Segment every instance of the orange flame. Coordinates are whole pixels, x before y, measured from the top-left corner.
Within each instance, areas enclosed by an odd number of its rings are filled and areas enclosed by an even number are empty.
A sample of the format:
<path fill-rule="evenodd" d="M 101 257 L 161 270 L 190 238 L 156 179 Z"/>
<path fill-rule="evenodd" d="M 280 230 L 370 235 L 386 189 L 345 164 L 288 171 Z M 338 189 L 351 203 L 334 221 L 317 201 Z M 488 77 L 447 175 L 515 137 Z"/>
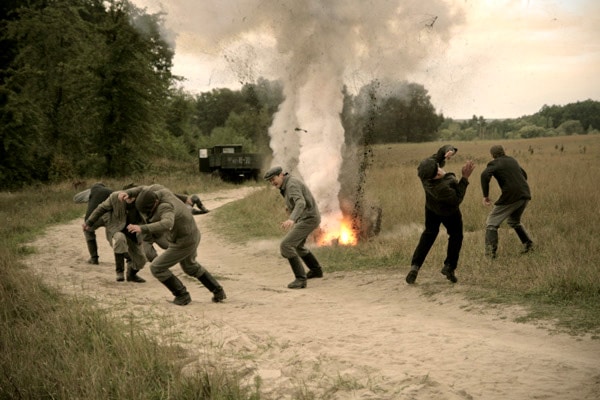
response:
<path fill-rule="evenodd" d="M 322 233 L 318 240 L 318 244 L 321 246 L 325 246 L 335 244 L 351 246 L 357 245 L 358 241 L 357 233 L 352 229 L 352 222 L 345 219 L 341 223 L 340 228 L 338 232 L 322 232 Z"/>

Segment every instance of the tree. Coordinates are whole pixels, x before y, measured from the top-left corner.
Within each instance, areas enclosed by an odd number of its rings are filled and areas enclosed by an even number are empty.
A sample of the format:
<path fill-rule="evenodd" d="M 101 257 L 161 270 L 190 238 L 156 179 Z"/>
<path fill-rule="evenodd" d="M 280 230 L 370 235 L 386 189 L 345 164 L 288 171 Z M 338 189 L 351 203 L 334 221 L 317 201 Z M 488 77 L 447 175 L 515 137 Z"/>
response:
<path fill-rule="evenodd" d="M 93 111 L 94 96 L 89 89 L 92 85 L 88 66 L 93 52 L 94 33 L 80 15 L 85 12 L 85 4 L 72 1 L 56 1 L 48 5 L 41 1 L 38 7 L 35 2 L 28 8 L 21 8 L 12 15 L 16 17 L 7 24 L 6 34 L 15 44 L 15 55 L 10 65 L 11 72 L 4 82 L 5 101 L 3 108 L 3 148 L 6 153 L 5 162 L 9 168 L 26 169 L 19 174 L 24 184 L 34 180 L 46 180 L 53 177 L 67 177 L 73 174 L 72 166 L 76 161 L 75 156 L 83 153 L 86 141 L 82 132 L 97 126 L 98 122 Z M 31 161 L 13 165 L 12 158 Z"/>
<path fill-rule="evenodd" d="M 173 53 L 160 36 L 161 14 L 147 15 L 142 13 L 125 0 L 111 0 L 108 4 L 106 15 L 99 28 L 105 39 L 105 50 L 95 72 L 100 78 L 100 87 L 98 93 L 102 102 L 100 110 L 102 123 L 102 129 L 95 138 L 95 146 L 104 158 L 106 173 L 111 176 L 125 175 L 142 169 L 149 155 L 160 154 L 160 140 L 166 133 L 164 122 L 165 117 L 163 104 L 167 101 L 168 89 L 172 82 L 170 71 Z"/>
<path fill-rule="evenodd" d="M 160 36 L 161 15 L 146 15 L 125 1 L 77 0 L 18 2 L 21 7 L 10 10 L 11 19 L 2 22 L 2 42 L 10 44 L 10 56 L 2 58 L 0 95 L 1 147 L 0 181 L 5 184 L 18 179 L 20 185 L 37 180 L 62 179 L 81 174 L 112 175 L 128 174 L 142 166 L 141 160 L 152 151 L 151 144 L 165 135 L 162 107 L 173 78 L 170 72 L 172 52 Z M 137 31 L 132 24 L 141 27 Z"/>
<path fill-rule="evenodd" d="M 434 140 L 437 136 L 437 130 L 444 118 L 435 114 L 435 110 L 430 101 L 430 96 L 422 85 L 406 82 L 381 84 L 380 82 L 374 81 L 361 88 L 353 103 L 354 121 L 360 126 L 368 126 L 371 131 L 371 138 L 374 143 L 408 142 L 420 142 Z M 352 119 L 351 117 L 343 115 L 342 119 Z"/>
<path fill-rule="evenodd" d="M 214 128 L 224 126 L 225 122 L 232 111 L 238 112 L 242 112 L 246 107 L 244 99 L 240 92 L 235 92 L 227 88 L 214 89 L 210 92 L 206 92 L 202 93 L 196 97 L 196 120 L 199 128 L 203 135 L 209 135 Z"/>
<path fill-rule="evenodd" d="M 195 100 L 193 96 L 185 92 L 181 89 L 172 90 L 167 102 L 166 113 L 166 129 L 173 139 L 179 142 L 184 146 L 186 155 L 195 154 L 198 148 L 200 136 L 200 131 L 196 123 L 195 116 Z"/>
<path fill-rule="evenodd" d="M 582 125 L 579 120 L 568 120 L 564 122 L 556 129 L 560 132 L 565 135 L 583 134 L 585 131 Z"/>

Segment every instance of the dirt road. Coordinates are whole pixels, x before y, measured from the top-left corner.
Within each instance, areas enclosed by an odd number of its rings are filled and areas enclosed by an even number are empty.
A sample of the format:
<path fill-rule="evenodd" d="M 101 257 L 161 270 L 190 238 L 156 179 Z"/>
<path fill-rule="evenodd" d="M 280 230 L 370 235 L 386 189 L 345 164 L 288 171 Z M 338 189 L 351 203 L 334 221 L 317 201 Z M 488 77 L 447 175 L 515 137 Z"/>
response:
<path fill-rule="evenodd" d="M 53 228 L 33 243 L 39 251 L 28 260 L 29 265 L 49 283 L 77 296 L 92 296 L 100 307 L 112 310 L 116 317 L 134 315 L 146 324 L 148 331 L 165 341 L 179 344 L 190 350 L 189 368 L 218 366 L 235 369 L 251 383 L 259 376 L 264 398 L 293 399 L 310 392 L 318 399 L 597 399 L 600 395 L 600 341 L 555 334 L 533 325 L 511 322 L 516 309 L 484 309 L 468 302 L 460 294 L 460 283 L 454 288 L 448 282 L 448 289 L 433 298 L 423 295 L 419 285 L 409 286 L 404 283 L 404 268 L 396 273 L 326 273 L 323 279 L 311 280 L 306 290 L 290 290 L 285 287 L 292 277 L 289 267 L 278 254 L 279 238 L 242 245 L 227 242 L 218 236 L 210 213 L 195 217 L 202 232 L 198 260 L 220 280 L 228 295 L 226 302 L 217 305 L 210 301 L 211 295 L 200 283 L 185 276 L 178 265 L 172 269 L 186 284 L 193 300 L 188 306 L 180 307 L 168 303 L 173 298 L 165 287 L 152 277 L 147 267 L 139 273 L 148 281 L 143 284 L 115 282 L 112 251 L 103 237 L 104 231 L 99 232 L 100 266 L 86 264 L 87 253 L 79 219 Z M 244 196 L 250 188 L 202 195 L 205 205 L 211 210 Z"/>

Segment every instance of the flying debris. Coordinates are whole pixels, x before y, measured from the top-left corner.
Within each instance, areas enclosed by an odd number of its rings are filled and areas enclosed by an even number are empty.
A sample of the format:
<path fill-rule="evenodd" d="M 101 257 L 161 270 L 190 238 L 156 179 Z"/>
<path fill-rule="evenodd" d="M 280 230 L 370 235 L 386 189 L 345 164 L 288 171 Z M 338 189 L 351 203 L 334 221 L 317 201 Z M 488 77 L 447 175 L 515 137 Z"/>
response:
<path fill-rule="evenodd" d="M 434 17 L 430 19 L 426 21 L 428 21 L 425 25 L 427 28 L 432 29 L 438 17 L 439 16 L 432 16 Z"/>

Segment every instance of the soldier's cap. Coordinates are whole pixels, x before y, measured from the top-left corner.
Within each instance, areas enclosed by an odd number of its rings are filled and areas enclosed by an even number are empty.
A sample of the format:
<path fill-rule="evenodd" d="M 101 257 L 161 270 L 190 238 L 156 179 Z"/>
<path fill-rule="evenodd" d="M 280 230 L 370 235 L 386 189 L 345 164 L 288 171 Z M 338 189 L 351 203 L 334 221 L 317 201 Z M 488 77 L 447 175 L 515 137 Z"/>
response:
<path fill-rule="evenodd" d="M 274 166 L 276 167 L 273 167 L 266 172 L 264 176 L 264 180 L 269 180 L 274 177 L 282 173 L 282 167 L 278 166 Z"/>
<path fill-rule="evenodd" d="M 434 158 L 427 158 L 420 162 L 418 169 L 418 177 L 423 180 L 434 179 L 438 172 L 438 165 Z"/>
<path fill-rule="evenodd" d="M 152 210 L 158 197 L 155 192 L 147 189 L 141 191 L 137 198 L 136 197 L 135 205 L 138 210 L 139 211 L 144 214 L 149 214 Z"/>

